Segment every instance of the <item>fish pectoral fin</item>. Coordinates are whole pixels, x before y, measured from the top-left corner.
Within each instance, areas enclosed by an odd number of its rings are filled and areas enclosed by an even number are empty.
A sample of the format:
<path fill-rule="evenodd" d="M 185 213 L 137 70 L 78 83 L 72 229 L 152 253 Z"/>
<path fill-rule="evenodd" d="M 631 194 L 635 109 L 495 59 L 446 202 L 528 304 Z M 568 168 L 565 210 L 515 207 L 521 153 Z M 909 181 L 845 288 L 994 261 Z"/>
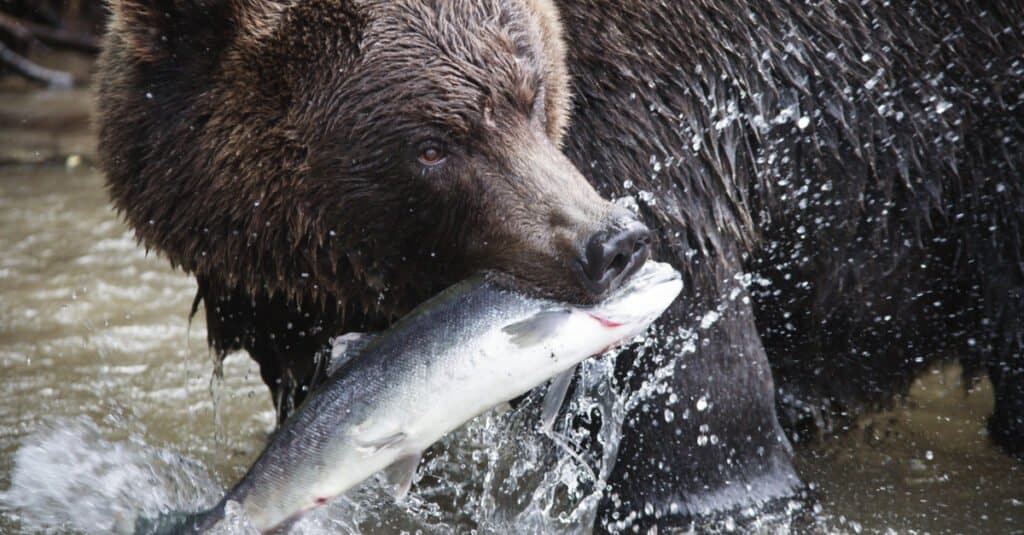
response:
<path fill-rule="evenodd" d="M 542 410 L 540 420 L 540 431 L 546 435 L 552 434 L 554 422 L 557 417 L 560 408 L 563 404 L 575 373 L 576 368 L 575 366 L 555 376 L 551 381 L 542 404 Z"/>
<path fill-rule="evenodd" d="M 369 438 L 363 436 L 355 438 L 355 442 L 357 449 L 363 452 L 375 453 L 388 448 L 396 446 L 402 443 L 407 436 L 405 432 L 398 432 L 384 436 Z"/>
<path fill-rule="evenodd" d="M 402 500 L 408 493 L 410 489 L 419 463 L 422 456 L 422 452 L 418 452 L 400 458 L 383 470 L 384 476 L 390 487 L 390 492 L 395 500 Z"/>
<path fill-rule="evenodd" d="M 572 311 L 568 309 L 558 309 L 539 312 L 524 320 L 503 327 L 502 331 L 509 335 L 511 342 L 521 348 L 532 346 L 544 341 L 554 335 L 572 315 Z"/>

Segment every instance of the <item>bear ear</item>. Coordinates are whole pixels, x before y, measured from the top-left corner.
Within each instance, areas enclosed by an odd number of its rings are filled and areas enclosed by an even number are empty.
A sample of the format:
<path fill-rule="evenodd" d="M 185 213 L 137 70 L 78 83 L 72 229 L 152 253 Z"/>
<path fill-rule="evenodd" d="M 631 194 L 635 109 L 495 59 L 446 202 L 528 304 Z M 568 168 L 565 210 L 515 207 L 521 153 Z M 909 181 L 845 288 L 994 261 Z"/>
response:
<path fill-rule="evenodd" d="M 198 57 L 214 55 L 222 49 L 234 33 L 233 26 L 237 18 L 233 8 L 237 2 L 233 0 L 111 0 L 110 7 L 113 14 L 111 32 L 122 37 L 131 54 L 139 61 L 153 63 L 171 58 L 180 57 L 192 60 Z"/>

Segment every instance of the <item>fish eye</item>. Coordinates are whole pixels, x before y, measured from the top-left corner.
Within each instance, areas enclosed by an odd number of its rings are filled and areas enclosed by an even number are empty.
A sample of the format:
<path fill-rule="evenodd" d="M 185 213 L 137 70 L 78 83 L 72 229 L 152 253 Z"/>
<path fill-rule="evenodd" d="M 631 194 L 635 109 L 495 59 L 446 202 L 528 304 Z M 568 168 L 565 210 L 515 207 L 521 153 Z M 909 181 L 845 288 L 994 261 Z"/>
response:
<path fill-rule="evenodd" d="M 422 165 L 432 167 L 440 164 L 447 158 L 447 154 L 444 149 L 443 146 L 435 142 L 429 142 L 422 145 L 419 150 L 418 159 Z"/>

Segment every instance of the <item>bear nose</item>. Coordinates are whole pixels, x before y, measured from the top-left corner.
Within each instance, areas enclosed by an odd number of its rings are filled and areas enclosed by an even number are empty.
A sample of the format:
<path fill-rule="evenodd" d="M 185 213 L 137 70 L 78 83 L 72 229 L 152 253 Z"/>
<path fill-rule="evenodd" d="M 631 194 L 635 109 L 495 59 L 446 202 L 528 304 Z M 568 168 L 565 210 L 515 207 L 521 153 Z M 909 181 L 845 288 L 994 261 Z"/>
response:
<path fill-rule="evenodd" d="M 624 219 L 596 233 L 589 238 L 584 249 L 584 254 L 579 260 L 582 282 L 584 287 L 597 297 L 618 286 L 644 264 L 650 253 L 650 231 L 644 224 L 635 219 Z"/>

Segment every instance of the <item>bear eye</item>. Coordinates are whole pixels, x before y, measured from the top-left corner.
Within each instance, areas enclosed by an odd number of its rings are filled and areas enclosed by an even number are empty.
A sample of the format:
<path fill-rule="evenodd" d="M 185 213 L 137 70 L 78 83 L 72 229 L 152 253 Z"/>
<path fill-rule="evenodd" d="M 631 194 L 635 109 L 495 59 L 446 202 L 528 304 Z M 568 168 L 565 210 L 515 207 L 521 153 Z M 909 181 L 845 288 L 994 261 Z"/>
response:
<path fill-rule="evenodd" d="M 423 147 L 420 150 L 418 158 L 421 164 L 428 166 L 434 166 L 439 164 L 444 161 L 447 155 L 440 146 L 431 144 Z"/>

